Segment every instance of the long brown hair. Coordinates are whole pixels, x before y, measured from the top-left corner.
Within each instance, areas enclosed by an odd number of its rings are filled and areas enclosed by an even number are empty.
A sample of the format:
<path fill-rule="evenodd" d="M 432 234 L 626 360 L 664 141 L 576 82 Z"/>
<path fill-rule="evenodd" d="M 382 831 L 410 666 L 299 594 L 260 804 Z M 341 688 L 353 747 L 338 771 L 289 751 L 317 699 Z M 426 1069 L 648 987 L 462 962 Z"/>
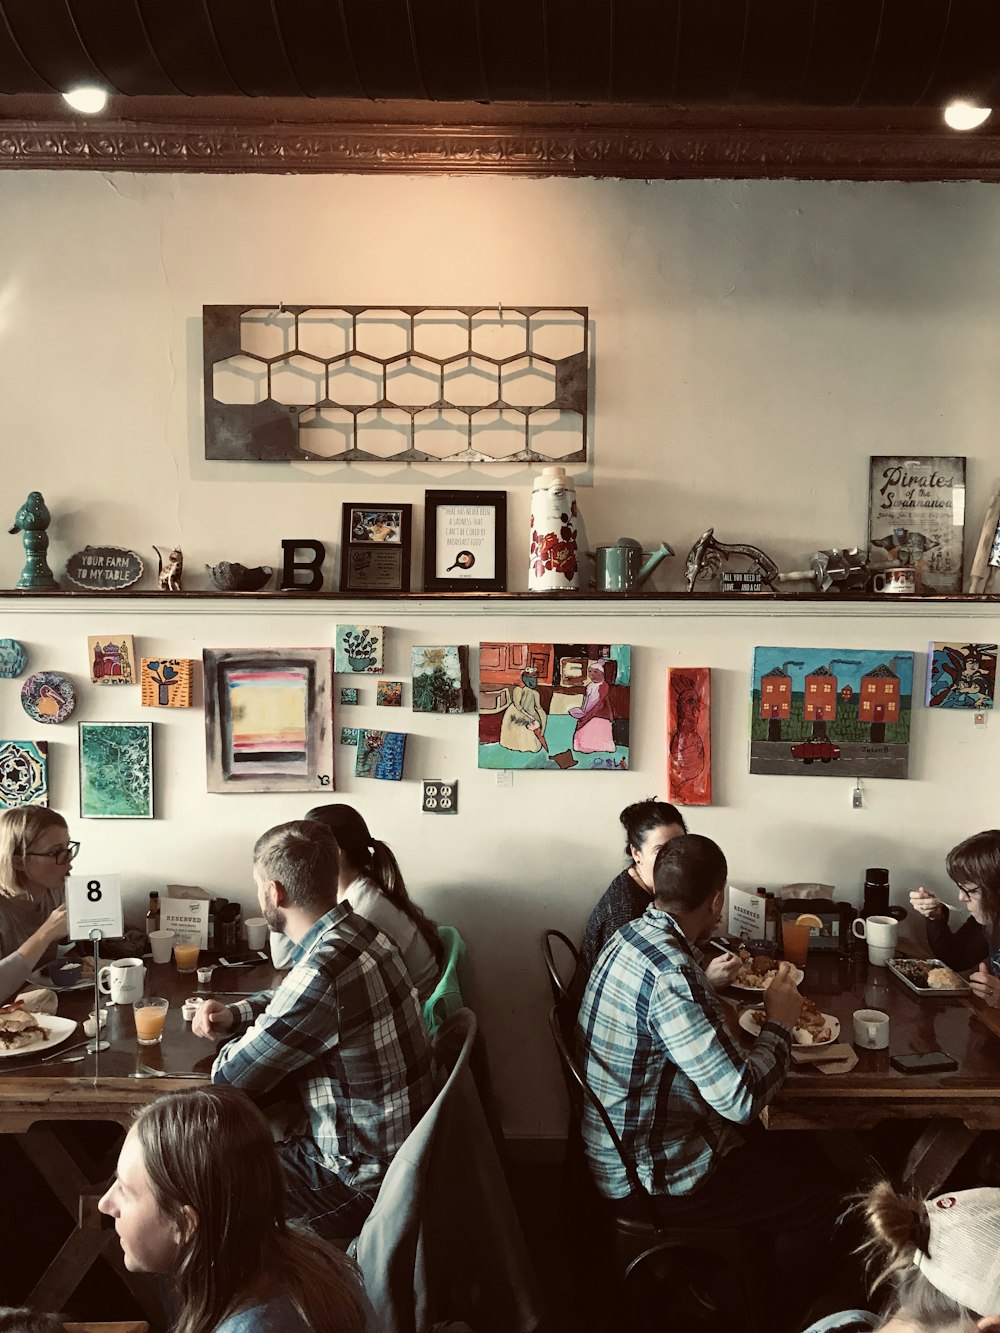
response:
<path fill-rule="evenodd" d="M 68 827 L 62 815 L 51 809 L 34 806 L 5 810 L 0 816 L 0 897 L 14 897 L 24 889 L 25 875 L 14 863 L 18 858 L 22 859 L 43 831 L 53 826 Z"/>
<path fill-rule="evenodd" d="M 162 1096 L 137 1112 L 135 1127 L 152 1193 L 159 1207 L 184 1236 L 172 1277 L 180 1309 L 174 1333 L 210 1333 L 250 1298 L 285 1295 L 308 1328 L 320 1333 L 364 1333 L 367 1312 L 356 1267 L 344 1254 L 308 1232 L 291 1227 L 285 1222 L 283 1177 L 267 1121 L 245 1094 L 234 1088 L 215 1086 Z M 197 1215 L 197 1226 L 190 1226 L 188 1207 Z"/>
<path fill-rule="evenodd" d="M 321 823 L 331 831 L 346 860 L 370 878 L 385 896 L 411 920 L 428 945 L 439 967 L 444 963 L 444 948 L 435 924 L 409 896 L 399 865 L 390 848 L 381 840 L 373 839 L 362 815 L 351 806 L 341 803 L 332 803 L 312 808 L 306 815 L 307 820 Z"/>

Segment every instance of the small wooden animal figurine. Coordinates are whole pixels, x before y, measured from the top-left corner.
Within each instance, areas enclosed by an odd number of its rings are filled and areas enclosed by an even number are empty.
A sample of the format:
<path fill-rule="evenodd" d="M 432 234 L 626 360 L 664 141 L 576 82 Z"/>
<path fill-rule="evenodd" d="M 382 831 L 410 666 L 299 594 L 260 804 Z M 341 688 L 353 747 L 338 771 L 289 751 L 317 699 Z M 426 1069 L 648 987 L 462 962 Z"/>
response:
<path fill-rule="evenodd" d="M 172 548 L 165 560 L 161 548 L 154 545 L 158 558 L 158 573 L 157 584 L 159 591 L 180 592 L 183 572 L 183 555 L 180 548 Z"/>
<path fill-rule="evenodd" d="M 52 518 L 40 492 L 32 491 L 17 512 L 10 534 L 21 533 L 26 560 L 17 584 L 16 588 L 39 590 L 58 588 L 58 583 L 48 566 L 46 553 L 50 542 L 46 532 Z"/>

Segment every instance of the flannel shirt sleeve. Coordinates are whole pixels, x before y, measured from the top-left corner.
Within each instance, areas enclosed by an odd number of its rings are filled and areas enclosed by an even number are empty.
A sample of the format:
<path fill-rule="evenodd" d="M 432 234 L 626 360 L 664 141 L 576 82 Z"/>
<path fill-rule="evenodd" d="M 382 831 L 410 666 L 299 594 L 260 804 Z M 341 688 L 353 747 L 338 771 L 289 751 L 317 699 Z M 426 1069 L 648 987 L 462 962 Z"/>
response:
<path fill-rule="evenodd" d="M 212 1066 L 212 1082 L 238 1086 L 251 1095 L 266 1093 L 289 1074 L 311 1062 L 338 1040 L 334 1019 L 338 1011 L 336 989 L 323 972 L 303 969 L 297 974 L 294 970 L 276 992 L 262 992 L 231 1007 L 238 1024 L 253 1024 L 220 1049 Z"/>
<path fill-rule="evenodd" d="M 685 967 L 668 977 L 661 977 L 656 982 L 649 1013 L 650 1028 L 669 1053 L 670 1058 L 696 1086 L 703 1099 L 725 1119 L 744 1125 L 754 1120 L 778 1092 L 790 1065 L 791 1034 L 779 1024 L 767 1021 L 748 1055 L 743 1051 L 729 1029 L 720 1005 L 697 968 Z"/>

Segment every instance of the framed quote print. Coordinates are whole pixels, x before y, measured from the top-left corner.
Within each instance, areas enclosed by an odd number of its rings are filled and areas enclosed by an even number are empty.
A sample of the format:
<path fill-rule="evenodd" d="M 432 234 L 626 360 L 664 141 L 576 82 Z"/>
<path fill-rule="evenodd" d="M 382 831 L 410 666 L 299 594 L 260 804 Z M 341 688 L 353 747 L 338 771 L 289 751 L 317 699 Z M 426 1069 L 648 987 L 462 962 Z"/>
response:
<path fill-rule="evenodd" d="M 340 592 L 409 592 L 411 556 L 411 504 L 401 504 L 392 506 L 346 502 L 342 507 L 342 530 Z"/>
<path fill-rule="evenodd" d="M 453 491 L 427 490 L 425 494 L 424 591 L 483 592 L 503 592 L 507 585 L 506 554 L 506 492 L 461 490 Z"/>

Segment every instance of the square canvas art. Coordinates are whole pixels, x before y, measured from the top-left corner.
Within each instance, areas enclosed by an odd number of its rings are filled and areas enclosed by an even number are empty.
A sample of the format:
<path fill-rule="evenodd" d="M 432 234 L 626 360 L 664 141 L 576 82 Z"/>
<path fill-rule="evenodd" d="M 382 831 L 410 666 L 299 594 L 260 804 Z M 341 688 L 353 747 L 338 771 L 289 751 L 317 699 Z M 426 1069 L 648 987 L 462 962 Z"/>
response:
<path fill-rule="evenodd" d="M 379 674 L 383 669 L 384 630 L 381 626 L 363 625 L 338 625 L 336 626 L 335 649 L 335 671 L 339 673 L 354 673 Z"/>
<path fill-rule="evenodd" d="M 79 727 L 80 813 L 83 818 L 152 819 L 153 815 L 152 723 L 93 723 L 81 722 Z"/>
<path fill-rule="evenodd" d="M 340 744 L 346 746 L 356 746 L 359 742 L 359 728 L 342 727 L 340 731 Z"/>
<path fill-rule="evenodd" d="M 359 729 L 355 776 L 384 780 L 397 781 L 402 780 L 406 738 L 406 734 L 377 730 Z"/>
<path fill-rule="evenodd" d="M 136 683 L 134 642 L 131 635 L 88 636 L 88 657 L 92 683 L 103 685 L 131 685 Z"/>
<path fill-rule="evenodd" d="M 466 646 L 446 645 L 442 646 L 413 646 L 411 657 L 412 710 L 418 712 L 434 712 L 452 714 L 475 711 L 475 701 L 471 688 L 468 665 L 468 650 Z"/>
<path fill-rule="evenodd" d="M 479 767 L 498 769 L 547 769 L 626 770 L 629 763 L 630 645 L 594 643 L 515 643 L 481 643 L 480 648 Z"/>
<path fill-rule="evenodd" d="M 929 645 L 926 696 L 926 706 L 952 709 L 979 710 L 994 708 L 998 645 L 994 643 L 956 643 L 935 641 Z"/>
<path fill-rule="evenodd" d="M 391 707 L 400 707 L 402 703 L 402 681 L 379 680 L 376 687 L 376 706 Z"/>
<path fill-rule="evenodd" d="M 667 669 L 667 796 L 674 804 L 693 806 L 712 804 L 710 701 L 710 669 L 705 667 L 680 667 Z"/>
<path fill-rule="evenodd" d="M 191 704 L 192 664 L 191 659 L 167 658 L 152 658 L 142 657 L 140 668 L 140 702 L 143 707 L 189 708 Z"/>
<path fill-rule="evenodd" d="M 10 809 L 31 806 L 48 807 L 47 779 L 47 741 L 0 740 L 0 809 Z"/>
<path fill-rule="evenodd" d="M 750 772 L 766 774 L 903 778 L 907 776 L 913 669 L 913 653 L 842 648 L 757 647 L 753 658 Z"/>
<path fill-rule="evenodd" d="M 214 792 L 328 791 L 334 784 L 333 743 L 332 655 L 329 648 L 274 648 L 260 649 L 203 650 L 204 661 L 208 790 Z"/>
<path fill-rule="evenodd" d="M 358 704 L 359 700 L 357 688 L 341 688 L 340 693 L 340 702 L 342 706 L 354 706 Z"/>

